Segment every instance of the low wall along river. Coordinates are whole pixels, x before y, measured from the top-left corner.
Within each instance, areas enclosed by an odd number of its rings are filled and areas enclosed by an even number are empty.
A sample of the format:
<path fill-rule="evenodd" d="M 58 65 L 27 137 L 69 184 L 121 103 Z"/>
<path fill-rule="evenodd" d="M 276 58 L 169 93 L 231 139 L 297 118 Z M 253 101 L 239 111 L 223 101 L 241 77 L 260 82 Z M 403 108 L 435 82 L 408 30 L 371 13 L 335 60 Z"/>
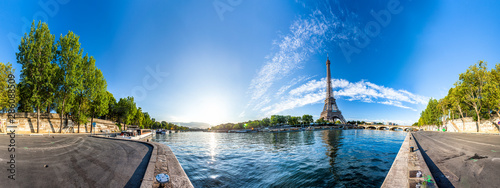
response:
<path fill-rule="evenodd" d="M 18 134 L 23 134 L 36 133 L 37 129 L 37 118 L 36 113 L 14 113 L 15 119 L 14 125 L 17 125 L 16 132 Z M 60 119 L 59 114 L 53 113 L 48 114 L 44 113 L 40 113 L 40 120 L 39 133 L 58 133 L 60 128 Z M 103 120 L 94 118 L 93 121 L 96 122 L 96 133 L 101 131 L 114 132 L 119 131 L 118 127 L 115 124 L 115 122 L 107 120 Z M 65 117 L 62 122 L 64 126 L 62 132 L 65 133 L 78 133 L 78 126 L 70 120 L 68 120 L 68 126 L 65 125 Z M 6 127 L 7 116 L 6 112 L 5 113 L 0 114 L 0 133 L 6 133 L 7 125 Z M 80 133 L 90 133 L 90 118 L 87 124 L 80 125 Z M 70 130 L 67 130 L 69 126 L 73 126 L 74 131 Z"/>

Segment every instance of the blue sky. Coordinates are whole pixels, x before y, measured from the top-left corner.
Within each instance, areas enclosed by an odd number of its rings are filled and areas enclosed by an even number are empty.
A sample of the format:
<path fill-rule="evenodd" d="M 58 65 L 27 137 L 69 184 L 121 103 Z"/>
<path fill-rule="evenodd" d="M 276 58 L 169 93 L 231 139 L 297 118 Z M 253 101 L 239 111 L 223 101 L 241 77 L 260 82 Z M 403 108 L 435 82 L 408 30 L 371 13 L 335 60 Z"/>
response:
<path fill-rule="evenodd" d="M 206 122 L 212 124 L 260 119 L 273 114 L 294 115 L 311 114 L 317 119 L 322 109 L 325 92 L 326 60 L 327 52 L 330 57 L 334 89 L 338 105 L 346 120 L 387 121 L 408 124 L 417 121 L 429 98 L 441 98 L 468 67 L 480 60 L 488 61 L 490 68 L 500 61 L 500 22 L 499 1 L 412 1 L 408 0 L 392 1 L 314 1 L 298 0 L 294 1 L 234 0 L 176 1 L 168 0 L 136 1 L 105 1 L 45 0 L 39 1 L 0 1 L 0 62 L 12 62 L 18 75 L 21 68 L 14 58 L 19 38 L 27 31 L 33 19 L 47 22 L 51 31 L 57 38 L 71 30 L 78 35 L 85 51 L 96 58 L 96 64 L 102 71 L 108 82 L 108 89 L 116 98 L 135 96 L 138 105 L 158 119 L 174 122 Z"/>

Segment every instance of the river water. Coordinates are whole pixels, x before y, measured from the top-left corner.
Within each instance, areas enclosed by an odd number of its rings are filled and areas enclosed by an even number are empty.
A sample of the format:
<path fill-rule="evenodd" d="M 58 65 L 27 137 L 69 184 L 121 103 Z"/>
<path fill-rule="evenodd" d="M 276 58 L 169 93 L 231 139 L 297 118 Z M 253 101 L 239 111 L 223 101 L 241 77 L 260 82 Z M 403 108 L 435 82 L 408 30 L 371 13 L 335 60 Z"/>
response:
<path fill-rule="evenodd" d="M 322 131 L 311 131 L 280 133 L 225 133 L 195 132 L 175 133 L 164 135 L 156 135 L 153 140 L 168 145 L 176 156 L 195 187 L 334 187 L 380 187 L 394 160 L 407 132 L 399 131 L 359 130 L 324 130 Z"/>

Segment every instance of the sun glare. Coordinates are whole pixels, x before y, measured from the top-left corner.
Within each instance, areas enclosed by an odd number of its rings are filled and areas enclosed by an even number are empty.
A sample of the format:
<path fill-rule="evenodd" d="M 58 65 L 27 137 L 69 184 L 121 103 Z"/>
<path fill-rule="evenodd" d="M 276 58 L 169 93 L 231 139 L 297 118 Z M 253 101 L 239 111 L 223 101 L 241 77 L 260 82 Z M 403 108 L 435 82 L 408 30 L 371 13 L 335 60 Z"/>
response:
<path fill-rule="evenodd" d="M 198 118 L 196 118 L 200 121 L 208 123 L 212 125 L 216 125 L 222 123 L 227 117 L 227 107 L 226 103 L 222 100 L 218 98 L 211 98 L 202 102 L 201 106 L 200 104 L 199 114 L 197 114 Z"/>

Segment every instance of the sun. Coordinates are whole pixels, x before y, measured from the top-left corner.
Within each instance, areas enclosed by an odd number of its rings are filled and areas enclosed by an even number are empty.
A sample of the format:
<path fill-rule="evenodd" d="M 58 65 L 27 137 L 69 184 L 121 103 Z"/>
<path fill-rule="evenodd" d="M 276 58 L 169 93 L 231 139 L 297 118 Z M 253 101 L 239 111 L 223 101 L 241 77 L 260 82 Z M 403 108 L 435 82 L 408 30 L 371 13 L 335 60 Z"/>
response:
<path fill-rule="evenodd" d="M 226 102 L 223 100 L 219 98 L 209 98 L 201 102 L 199 112 L 199 113 L 195 115 L 199 118 L 195 118 L 199 120 L 199 121 L 208 123 L 212 125 L 216 125 L 222 123 L 227 120 L 228 112 Z"/>

